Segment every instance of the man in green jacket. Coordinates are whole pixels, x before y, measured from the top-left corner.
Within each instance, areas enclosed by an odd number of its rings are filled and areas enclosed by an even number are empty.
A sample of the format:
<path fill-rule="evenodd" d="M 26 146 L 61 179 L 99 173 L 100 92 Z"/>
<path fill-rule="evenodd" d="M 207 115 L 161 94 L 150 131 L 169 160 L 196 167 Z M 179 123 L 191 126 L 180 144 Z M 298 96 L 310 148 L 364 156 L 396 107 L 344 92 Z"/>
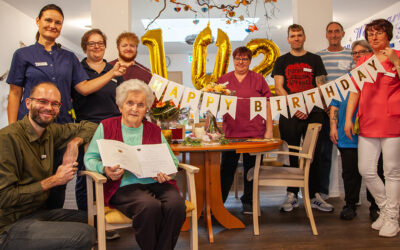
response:
<path fill-rule="evenodd" d="M 78 210 L 56 209 L 50 210 L 45 208 L 45 203 L 49 195 L 49 190 L 54 187 L 65 184 L 74 178 L 76 172 L 78 149 L 79 145 L 89 142 L 97 126 L 96 124 L 88 122 L 82 122 L 78 124 L 59 124 L 53 123 L 59 112 L 61 96 L 56 84 L 44 82 L 35 86 L 32 90 L 29 97 L 24 101 L 30 113 L 22 119 L 0 130 L 0 249 L 90 249 L 95 242 L 95 230 L 87 224 L 87 213 Z M 53 175 L 53 165 L 54 149 L 64 148 L 66 144 L 67 148 L 63 158 L 63 162 Z"/>

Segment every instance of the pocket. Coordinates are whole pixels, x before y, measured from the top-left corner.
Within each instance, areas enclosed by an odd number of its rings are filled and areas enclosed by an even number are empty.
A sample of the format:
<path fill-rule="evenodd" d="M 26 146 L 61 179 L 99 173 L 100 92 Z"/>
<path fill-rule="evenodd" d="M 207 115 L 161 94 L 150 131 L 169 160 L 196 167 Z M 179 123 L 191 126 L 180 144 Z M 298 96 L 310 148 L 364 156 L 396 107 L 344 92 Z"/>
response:
<path fill-rule="evenodd" d="M 396 93 L 392 94 L 388 99 L 387 103 L 388 109 L 388 115 L 391 116 L 400 116 L 400 91 L 396 91 Z"/>

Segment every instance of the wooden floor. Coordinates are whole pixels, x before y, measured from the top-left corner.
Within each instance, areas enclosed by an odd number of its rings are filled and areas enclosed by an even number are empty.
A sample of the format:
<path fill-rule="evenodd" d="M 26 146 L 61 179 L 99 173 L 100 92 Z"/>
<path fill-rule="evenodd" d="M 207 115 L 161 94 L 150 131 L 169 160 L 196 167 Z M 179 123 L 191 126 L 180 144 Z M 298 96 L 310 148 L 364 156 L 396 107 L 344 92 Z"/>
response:
<path fill-rule="evenodd" d="M 279 205 L 286 199 L 286 192 L 284 188 L 264 188 L 261 192 L 261 208 L 262 214 L 260 218 L 260 236 L 253 236 L 252 216 L 241 215 L 241 203 L 239 199 L 235 199 L 232 191 L 225 205 L 228 209 L 245 223 L 246 229 L 224 230 L 215 220 L 213 224 L 215 243 L 209 244 L 207 236 L 207 232 L 201 219 L 199 223 L 199 249 L 294 249 L 400 249 L 400 236 L 392 238 L 383 238 L 378 236 L 378 232 L 370 228 L 369 212 L 368 208 L 369 204 L 365 198 L 365 190 L 362 194 L 362 205 L 357 209 L 358 216 L 353 221 L 344 221 L 339 218 L 339 214 L 344 204 L 343 198 L 332 198 L 328 200 L 335 208 L 335 212 L 329 213 L 313 210 L 319 235 L 313 236 L 303 205 L 291 212 L 285 213 L 279 211 Z M 139 249 L 131 229 L 118 230 L 122 238 L 107 242 L 107 248 L 112 250 L 133 249 Z M 189 249 L 189 232 L 182 232 L 177 243 L 176 249 Z M 73 193 L 68 191 L 66 206 L 73 207 Z M 69 191 L 74 187 L 70 184 Z"/>

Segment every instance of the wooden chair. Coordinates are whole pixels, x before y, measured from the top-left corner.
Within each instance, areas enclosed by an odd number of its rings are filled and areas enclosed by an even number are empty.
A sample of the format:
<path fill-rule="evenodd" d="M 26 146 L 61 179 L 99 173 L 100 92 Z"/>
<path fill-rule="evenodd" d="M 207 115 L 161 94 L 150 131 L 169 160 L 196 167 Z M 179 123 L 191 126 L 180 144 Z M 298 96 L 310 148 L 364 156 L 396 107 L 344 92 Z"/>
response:
<path fill-rule="evenodd" d="M 235 194 L 235 198 L 238 199 L 238 190 L 240 178 L 239 177 L 244 174 L 243 173 L 243 155 L 241 154 L 239 161 L 239 163 L 236 170 L 233 183 L 233 187 Z M 270 153 L 266 153 L 263 158 L 263 164 L 266 165 L 281 166 L 283 165 L 279 162 L 278 162 L 276 157 L 273 156 L 272 157 Z M 280 138 L 279 123 L 274 123 L 273 126 L 273 138 Z"/>
<path fill-rule="evenodd" d="M 106 244 L 105 231 L 121 228 L 132 227 L 132 220 L 116 209 L 109 208 L 104 206 L 103 184 L 107 181 L 106 177 L 96 172 L 86 171 L 81 171 L 79 175 L 86 175 L 87 181 L 88 214 L 88 223 L 93 226 L 95 215 L 97 215 L 97 230 L 98 250 L 106 250 Z M 188 185 L 188 196 L 189 200 L 185 200 L 187 218 L 191 216 L 190 249 L 194 250 L 198 250 L 198 237 L 197 212 L 195 182 L 194 174 L 198 172 L 199 168 L 186 164 L 180 163 L 178 167 L 186 171 L 186 178 Z M 94 201 L 93 190 L 93 181 L 95 185 L 96 201 Z"/>
<path fill-rule="evenodd" d="M 253 179 L 253 223 L 254 235 L 259 235 L 259 231 L 258 216 L 260 216 L 259 209 L 259 186 L 286 186 L 301 187 L 305 209 L 310 222 L 313 234 L 318 235 L 311 207 L 309 195 L 309 189 L 308 185 L 309 181 L 309 175 L 310 165 L 312 161 L 318 137 L 319 132 L 321 129 L 322 125 L 318 123 L 313 123 L 308 125 L 307 131 L 302 144 L 301 147 L 293 146 L 289 146 L 290 149 L 298 150 L 300 152 L 292 152 L 278 151 L 273 153 L 279 154 L 283 154 L 291 156 L 297 156 L 299 159 L 299 168 L 272 166 L 260 166 L 261 153 L 256 153 L 257 156 Z"/>

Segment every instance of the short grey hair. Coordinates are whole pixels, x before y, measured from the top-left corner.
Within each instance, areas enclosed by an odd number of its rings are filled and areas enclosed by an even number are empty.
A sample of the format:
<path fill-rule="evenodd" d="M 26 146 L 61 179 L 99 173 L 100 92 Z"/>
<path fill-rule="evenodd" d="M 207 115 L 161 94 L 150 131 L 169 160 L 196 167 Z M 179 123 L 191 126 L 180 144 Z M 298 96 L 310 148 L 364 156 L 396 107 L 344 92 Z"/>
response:
<path fill-rule="evenodd" d="M 369 41 L 363 40 L 356 40 L 358 41 L 354 41 L 351 46 L 351 49 L 354 50 L 354 46 L 355 48 L 358 44 L 359 45 L 367 49 L 369 53 L 370 52 L 372 52 L 373 51 L 368 42 Z"/>
<path fill-rule="evenodd" d="M 154 96 L 152 91 L 150 87 L 144 82 L 138 79 L 132 79 L 122 82 L 116 89 L 116 104 L 120 107 L 121 107 L 125 100 L 129 92 L 140 92 L 145 93 L 146 97 L 146 104 L 149 109 L 152 105 L 154 100 Z"/>

